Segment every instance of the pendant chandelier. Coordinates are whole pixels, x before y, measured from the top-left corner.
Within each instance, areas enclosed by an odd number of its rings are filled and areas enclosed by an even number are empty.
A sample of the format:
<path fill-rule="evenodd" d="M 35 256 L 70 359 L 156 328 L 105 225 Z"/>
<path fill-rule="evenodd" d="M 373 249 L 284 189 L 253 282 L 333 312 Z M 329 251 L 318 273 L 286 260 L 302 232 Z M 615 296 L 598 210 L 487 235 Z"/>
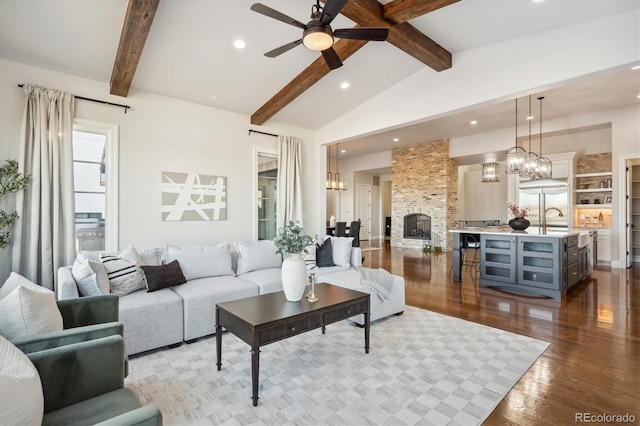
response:
<path fill-rule="evenodd" d="M 499 171 L 500 165 L 491 158 L 490 162 L 482 164 L 482 182 L 489 183 L 495 183 L 499 182 Z"/>
<path fill-rule="evenodd" d="M 333 175 L 331 172 L 330 155 L 330 147 L 327 148 L 327 159 L 329 170 L 327 173 L 326 190 L 346 190 L 344 182 L 340 180 L 339 165 L 339 144 L 336 144 L 336 171 Z"/>
<path fill-rule="evenodd" d="M 536 171 L 539 166 L 539 157 L 536 153 L 532 151 L 531 144 L 531 124 L 533 120 L 533 117 L 531 113 L 531 95 L 529 95 L 529 114 L 527 118 L 529 125 L 529 132 L 528 136 L 529 144 L 529 149 L 526 154 L 526 158 L 522 169 L 519 174 L 522 177 L 528 177 L 533 180 L 536 179 Z"/>
<path fill-rule="evenodd" d="M 526 159 L 527 153 L 524 148 L 518 146 L 517 134 L 518 112 L 518 101 L 516 97 L 515 104 L 515 142 L 514 146 L 507 151 L 506 156 L 506 161 L 505 172 L 508 174 L 519 174 L 522 170 Z"/>
<path fill-rule="evenodd" d="M 539 141 L 540 149 L 540 156 L 538 162 L 538 166 L 536 170 L 535 179 L 548 179 L 552 177 L 552 163 L 550 159 L 543 156 L 542 151 L 542 101 L 545 97 L 539 97 L 540 111 L 539 117 L 540 123 Z"/>

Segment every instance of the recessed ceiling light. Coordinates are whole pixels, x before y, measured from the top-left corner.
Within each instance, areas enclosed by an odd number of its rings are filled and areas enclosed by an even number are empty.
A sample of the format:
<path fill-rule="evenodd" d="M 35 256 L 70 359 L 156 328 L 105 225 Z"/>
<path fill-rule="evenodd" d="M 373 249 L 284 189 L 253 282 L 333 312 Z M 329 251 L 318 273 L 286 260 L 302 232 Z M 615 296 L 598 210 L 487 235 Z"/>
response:
<path fill-rule="evenodd" d="M 541 3 L 545 1 L 546 0 L 532 0 L 533 3 Z"/>
<path fill-rule="evenodd" d="M 393 142 L 399 142 L 399 138 L 393 138 Z"/>
<path fill-rule="evenodd" d="M 535 118 L 533 116 L 529 116 L 525 118 L 528 120 L 532 120 Z"/>
<path fill-rule="evenodd" d="M 234 47 L 237 49 L 243 49 L 247 46 L 246 45 L 245 41 L 238 39 L 233 42 Z"/>
<path fill-rule="evenodd" d="M 470 122 L 471 125 L 476 125 L 478 123 L 477 120 L 473 120 L 471 121 Z"/>
<path fill-rule="evenodd" d="M 342 153 L 346 153 L 347 151 L 344 149 L 343 148 L 340 152 Z"/>
<path fill-rule="evenodd" d="M 349 88 L 350 86 L 351 85 L 347 82 L 344 82 L 340 84 L 340 88 L 344 90 L 345 89 Z"/>
<path fill-rule="evenodd" d="M 640 98 L 640 94 L 636 97 L 639 98 Z"/>
<path fill-rule="evenodd" d="M 636 65 L 638 66 L 634 66 L 630 69 L 632 70 L 636 70 L 640 69 L 640 65 Z"/>

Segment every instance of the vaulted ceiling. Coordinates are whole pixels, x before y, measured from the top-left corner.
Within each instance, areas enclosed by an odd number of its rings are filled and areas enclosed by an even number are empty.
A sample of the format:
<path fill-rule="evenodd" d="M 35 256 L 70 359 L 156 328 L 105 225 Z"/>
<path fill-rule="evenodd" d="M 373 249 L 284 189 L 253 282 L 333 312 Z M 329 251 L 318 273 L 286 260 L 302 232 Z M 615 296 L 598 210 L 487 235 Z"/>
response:
<path fill-rule="evenodd" d="M 388 42 L 366 42 L 340 39 L 335 46 L 345 65 L 329 73 L 318 52 L 299 47 L 274 58 L 266 58 L 263 53 L 300 37 L 300 30 L 249 10 L 250 6 L 257 1 L 303 22 L 307 22 L 314 0 L 233 0 L 197 1 L 171 0 L 119 0 L 101 1 L 79 0 L 2 0 L 0 4 L 0 58 L 42 67 L 108 83 L 107 100 L 122 101 L 119 96 L 135 97 L 139 92 L 149 92 L 244 114 L 257 124 L 273 121 L 314 130 L 324 126 L 360 104 L 424 68 L 434 73 L 447 73 L 447 68 L 456 66 L 456 53 L 466 51 L 613 14 L 639 8 L 638 0 L 557 0 L 538 3 L 527 0 L 350 0 L 332 24 L 332 28 L 350 28 L 356 26 L 386 26 L 390 30 Z M 441 116 L 438 123 L 442 132 L 452 138 L 461 131 L 454 121 Z M 504 122 L 498 122 L 490 104 L 477 110 L 492 118 L 494 128 L 510 126 L 511 116 L 507 114 Z M 584 87 L 577 89 L 573 97 L 570 87 L 564 87 L 565 95 L 581 106 L 578 96 L 584 96 Z M 620 101 L 605 102 L 600 96 L 581 103 L 598 108 Z M 637 80 L 627 80 L 627 86 L 609 92 L 637 91 Z M 240 51 L 232 46 L 235 39 L 243 39 L 247 46 Z M 346 91 L 338 87 L 344 81 L 351 85 Z M 618 78 L 610 78 L 609 83 L 621 85 Z M 558 113 L 571 108 L 558 105 Z M 495 105 L 497 112 L 508 107 Z M 604 87 L 602 96 L 611 98 Z"/>

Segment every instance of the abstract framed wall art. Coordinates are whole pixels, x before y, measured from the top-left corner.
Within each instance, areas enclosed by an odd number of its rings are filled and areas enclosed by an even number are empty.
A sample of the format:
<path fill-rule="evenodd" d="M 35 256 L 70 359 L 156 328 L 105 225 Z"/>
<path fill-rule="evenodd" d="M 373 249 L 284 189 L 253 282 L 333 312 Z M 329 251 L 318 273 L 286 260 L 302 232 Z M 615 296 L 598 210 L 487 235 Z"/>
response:
<path fill-rule="evenodd" d="M 161 205 L 162 221 L 203 221 L 226 220 L 227 188 L 227 177 L 190 173 L 162 172 L 161 189 L 162 194 Z"/>

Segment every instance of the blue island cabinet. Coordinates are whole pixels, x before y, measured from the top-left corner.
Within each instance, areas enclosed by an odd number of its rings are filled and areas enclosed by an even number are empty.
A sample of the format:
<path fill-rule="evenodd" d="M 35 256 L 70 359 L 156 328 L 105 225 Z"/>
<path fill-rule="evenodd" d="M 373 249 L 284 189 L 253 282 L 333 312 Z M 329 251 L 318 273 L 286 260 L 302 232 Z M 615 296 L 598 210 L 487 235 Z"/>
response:
<path fill-rule="evenodd" d="M 516 292 L 550 297 L 557 299 L 564 298 L 568 289 L 573 258 L 569 252 L 569 239 L 572 237 L 528 236 L 482 234 L 481 241 L 480 286 L 495 287 Z"/>

